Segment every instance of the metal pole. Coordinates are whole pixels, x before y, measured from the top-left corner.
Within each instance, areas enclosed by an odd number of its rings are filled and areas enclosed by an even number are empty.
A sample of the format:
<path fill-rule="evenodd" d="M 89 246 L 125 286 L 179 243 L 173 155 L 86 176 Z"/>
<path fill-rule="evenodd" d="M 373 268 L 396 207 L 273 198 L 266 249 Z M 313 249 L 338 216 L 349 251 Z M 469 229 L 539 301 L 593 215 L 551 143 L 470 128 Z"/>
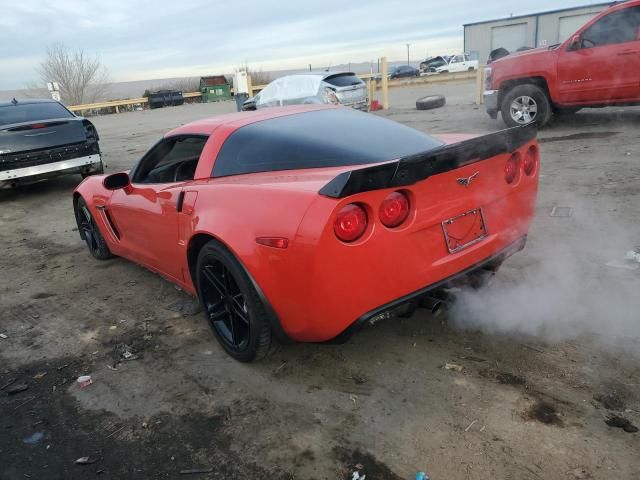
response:
<path fill-rule="evenodd" d="M 483 103 L 484 83 L 484 72 L 486 67 L 482 65 L 478 67 L 476 74 L 477 75 L 476 80 L 476 97 L 475 101 L 476 105 L 480 105 Z"/>
<path fill-rule="evenodd" d="M 408 43 L 406 44 L 407 50 L 407 64 L 410 65 L 410 44 Z"/>

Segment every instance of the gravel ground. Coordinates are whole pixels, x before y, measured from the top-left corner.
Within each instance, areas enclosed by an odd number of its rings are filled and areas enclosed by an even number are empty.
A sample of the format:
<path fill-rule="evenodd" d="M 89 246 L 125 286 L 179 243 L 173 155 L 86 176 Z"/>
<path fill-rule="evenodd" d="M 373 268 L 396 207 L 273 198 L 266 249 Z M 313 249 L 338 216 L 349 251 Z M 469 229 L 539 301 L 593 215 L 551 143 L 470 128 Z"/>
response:
<path fill-rule="evenodd" d="M 280 347 L 264 362 L 247 365 L 234 362 L 220 350 L 202 316 L 180 313 L 190 298 L 156 275 L 123 259 L 95 262 L 76 235 L 70 195 L 79 178 L 71 177 L 0 193 L 0 269 L 0 350 L 0 479 L 166 478 L 350 479 L 358 467 L 368 480 L 413 478 L 416 471 L 425 470 L 433 480 L 494 479 L 631 479 L 640 478 L 639 435 L 604 423 L 613 414 L 640 426 L 638 326 L 628 318 L 638 318 L 640 271 L 605 266 L 608 260 L 621 261 L 626 251 L 639 243 L 640 109 L 585 110 L 540 132 L 542 167 L 538 212 L 526 250 L 507 261 L 492 288 L 465 302 L 466 307 L 435 317 L 422 310 L 409 319 L 391 319 L 359 333 L 345 345 L 297 345 Z M 473 104 L 473 83 L 391 89 L 392 109 L 380 114 L 429 133 L 488 132 L 504 127 Z M 229 101 L 115 115 L 95 118 L 109 172 L 129 167 L 164 131 L 192 120 L 234 110 Z M 448 105 L 432 111 L 415 111 L 415 98 L 432 93 L 445 93 Z M 90 373 L 95 383 L 81 390 L 74 379 Z M 564 216 L 550 216 L 554 207 L 569 207 Z M 180 471 L 202 470 L 183 478 Z M 73 462 L 86 456 L 83 466 Z"/>

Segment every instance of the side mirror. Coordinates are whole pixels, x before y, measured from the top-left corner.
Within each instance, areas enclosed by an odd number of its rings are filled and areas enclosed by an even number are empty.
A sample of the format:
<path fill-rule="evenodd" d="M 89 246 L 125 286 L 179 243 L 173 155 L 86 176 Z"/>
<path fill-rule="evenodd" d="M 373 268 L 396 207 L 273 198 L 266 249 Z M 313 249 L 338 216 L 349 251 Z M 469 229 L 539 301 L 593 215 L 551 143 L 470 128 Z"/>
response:
<path fill-rule="evenodd" d="M 569 50 L 573 51 L 581 48 L 582 40 L 580 35 L 574 35 L 571 39 L 569 46 Z"/>
<path fill-rule="evenodd" d="M 108 190 L 116 190 L 128 187 L 130 184 L 130 179 L 128 173 L 124 172 L 118 172 L 110 175 L 104 178 L 103 182 L 103 186 Z"/>

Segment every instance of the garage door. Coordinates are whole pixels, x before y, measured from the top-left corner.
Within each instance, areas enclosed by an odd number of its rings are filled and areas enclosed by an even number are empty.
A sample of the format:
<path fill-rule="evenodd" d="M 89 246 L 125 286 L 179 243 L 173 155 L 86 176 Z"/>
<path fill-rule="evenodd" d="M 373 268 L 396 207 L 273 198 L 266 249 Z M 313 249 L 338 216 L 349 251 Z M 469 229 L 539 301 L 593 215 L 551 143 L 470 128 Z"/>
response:
<path fill-rule="evenodd" d="M 492 27 L 492 50 L 499 48 L 504 48 L 511 52 L 512 52 L 523 46 L 529 46 L 527 40 L 527 23 L 516 24 L 496 27 Z"/>
<path fill-rule="evenodd" d="M 598 15 L 596 13 L 584 14 L 570 16 L 560 17 L 559 22 L 559 35 L 558 42 L 560 43 L 564 41 L 574 34 L 578 29 L 584 25 L 596 15 Z"/>

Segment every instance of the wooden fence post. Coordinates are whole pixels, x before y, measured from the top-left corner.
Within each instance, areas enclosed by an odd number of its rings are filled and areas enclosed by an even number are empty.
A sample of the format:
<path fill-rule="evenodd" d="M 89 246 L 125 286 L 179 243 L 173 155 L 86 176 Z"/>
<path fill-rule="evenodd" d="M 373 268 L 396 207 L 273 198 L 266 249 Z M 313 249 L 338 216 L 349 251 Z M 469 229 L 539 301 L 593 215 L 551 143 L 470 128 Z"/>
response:
<path fill-rule="evenodd" d="M 253 88 L 251 75 L 248 72 L 246 78 L 247 78 L 247 82 L 248 92 L 249 97 L 253 97 Z"/>
<path fill-rule="evenodd" d="M 389 107 L 388 82 L 388 66 L 386 57 L 381 57 L 381 66 L 380 71 L 381 69 L 382 97 L 382 108 L 386 111 Z"/>

